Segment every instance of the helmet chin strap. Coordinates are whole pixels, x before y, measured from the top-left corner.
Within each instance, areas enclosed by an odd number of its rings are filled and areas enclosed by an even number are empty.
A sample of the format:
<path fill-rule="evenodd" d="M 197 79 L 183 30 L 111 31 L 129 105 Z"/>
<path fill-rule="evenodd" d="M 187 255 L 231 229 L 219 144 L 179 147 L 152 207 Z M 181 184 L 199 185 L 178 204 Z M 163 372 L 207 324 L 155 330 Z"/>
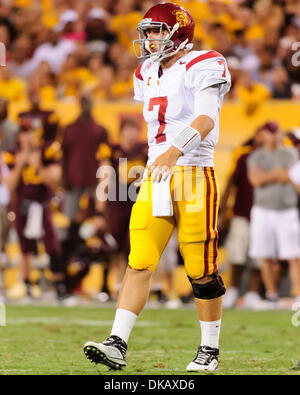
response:
<path fill-rule="evenodd" d="M 178 53 L 180 50 L 184 49 L 191 50 L 193 46 L 193 44 L 192 43 L 188 44 L 188 39 L 185 40 L 185 41 L 180 44 L 176 50 L 167 54 L 162 54 L 164 53 L 150 55 L 150 57 L 152 61 L 156 61 L 161 60 L 174 55 Z M 164 49 L 163 47 L 162 50 Z"/>
<path fill-rule="evenodd" d="M 151 60 L 154 61 L 162 60 L 163 59 L 172 56 L 176 54 L 181 50 L 185 48 L 189 50 L 192 49 L 193 45 L 192 43 L 188 43 L 188 39 L 185 40 L 185 41 L 180 44 L 176 50 L 167 54 L 162 53 L 166 45 L 167 44 L 163 44 L 158 54 L 156 53 L 150 55 Z M 167 42 L 179 28 L 180 24 L 177 22 L 167 36 L 165 37 L 164 42 Z M 149 44 L 149 42 L 148 41 L 145 45 L 146 49 L 150 52 L 151 52 Z"/>

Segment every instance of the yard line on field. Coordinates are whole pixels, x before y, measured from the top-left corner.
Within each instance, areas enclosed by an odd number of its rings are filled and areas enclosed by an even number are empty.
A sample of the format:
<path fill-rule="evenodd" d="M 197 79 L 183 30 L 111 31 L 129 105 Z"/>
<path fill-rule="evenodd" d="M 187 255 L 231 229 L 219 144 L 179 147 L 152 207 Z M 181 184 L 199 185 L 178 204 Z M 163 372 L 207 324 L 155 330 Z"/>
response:
<path fill-rule="evenodd" d="M 69 319 L 62 319 L 55 317 L 27 317 L 25 318 L 8 318 L 7 321 L 6 326 L 14 325 L 35 324 L 46 324 L 69 325 L 75 325 L 101 327 L 111 326 L 114 322 L 111 320 L 98 320 L 76 319 L 71 318 Z M 156 327 L 162 325 L 162 321 L 138 321 L 135 326 L 138 327 Z"/>

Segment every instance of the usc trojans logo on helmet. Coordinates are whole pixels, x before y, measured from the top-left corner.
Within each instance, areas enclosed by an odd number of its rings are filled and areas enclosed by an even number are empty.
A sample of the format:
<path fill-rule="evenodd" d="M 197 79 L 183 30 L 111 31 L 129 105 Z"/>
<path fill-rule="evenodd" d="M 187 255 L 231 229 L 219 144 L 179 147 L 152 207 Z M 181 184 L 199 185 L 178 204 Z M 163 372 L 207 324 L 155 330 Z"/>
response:
<path fill-rule="evenodd" d="M 161 3 L 154 6 L 147 11 L 142 20 L 138 25 L 137 29 L 139 34 L 139 39 L 133 41 L 134 51 L 138 59 L 150 58 L 154 61 L 161 60 L 167 57 L 175 55 L 177 53 L 181 50 L 190 50 L 193 46 L 192 42 L 194 33 L 194 27 L 195 25 L 192 17 L 185 9 L 178 5 L 173 3 Z M 154 28 L 159 35 L 154 38 L 148 38 L 148 32 Z"/>
<path fill-rule="evenodd" d="M 176 16 L 176 19 L 180 26 L 180 27 L 184 27 L 188 25 L 189 21 L 189 20 L 186 14 L 182 11 L 178 10 L 175 10 L 171 13 Z"/>

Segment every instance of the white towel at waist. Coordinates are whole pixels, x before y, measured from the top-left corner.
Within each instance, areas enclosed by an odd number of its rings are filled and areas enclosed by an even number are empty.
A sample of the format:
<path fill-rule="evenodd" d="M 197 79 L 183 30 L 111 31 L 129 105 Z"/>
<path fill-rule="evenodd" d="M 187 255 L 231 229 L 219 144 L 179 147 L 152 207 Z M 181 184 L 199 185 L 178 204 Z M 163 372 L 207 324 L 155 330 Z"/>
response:
<path fill-rule="evenodd" d="M 165 181 L 161 180 L 160 182 L 152 182 L 152 213 L 154 217 L 167 216 L 173 216 L 173 206 L 170 189 L 170 184 L 171 174 Z"/>

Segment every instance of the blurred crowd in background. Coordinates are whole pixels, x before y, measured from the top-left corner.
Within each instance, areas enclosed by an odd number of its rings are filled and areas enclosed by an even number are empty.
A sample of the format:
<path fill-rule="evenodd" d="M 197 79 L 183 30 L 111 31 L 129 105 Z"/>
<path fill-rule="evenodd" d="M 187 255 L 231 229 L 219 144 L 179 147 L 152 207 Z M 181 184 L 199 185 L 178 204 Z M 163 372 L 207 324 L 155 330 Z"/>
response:
<path fill-rule="evenodd" d="M 100 300 L 115 299 L 125 270 L 129 251 L 128 228 L 132 201 L 109 202 L 104 206 L 94 197 L 98 181 L 96 176 L 97 168 L 109 164 L 116 170 L 119 186 L 123 183 L 127 189 L 133 180 L 127 175 L 131 165 L 145 166 L 147 159 L 147 146 L 142 142 L 140 121 L 129 118 L 120 123 L 118 141 L 112 144 L 109 131 L 94 121 L 91 108 L 97 103 L 122 100 L 131 102 L 133 95 L 133 73 L 137 66 L 132 44 L 137 35 L 136 28 L 146 11 L 159 2 L 154 0 L 14 0 L 0 0 L 0 41 L 6 45 L 6 67 L 0 67 L 0 205 L 1 227 L 0 244 L 2 269 L 10 264 L 6 244 L 16 243 L 11 229 L 16 229 L 21 255 L 21 272 L 25 287 L 18 295 L 34 297 L 34 287 L 41 279 L 31 277 L 30 269 L 35 255 L 42 256 L 46 251 L 52 273 L 51 280 L 55 287 L 58 300 L 70 300 L 70 295 L 80 291 L 81 280 L 90 271 L 90 262 L 104 262 L 104 285 L 98 289 Z M 269 99 L 300 99 L 300 68 L 293 64 L 293 43 L 300 42 L 300 2 L 296 0 L 221 0 L 213 1 L 183 0 L 178 3 L 186 8 L 195 20 L 194 50 L 214 49 L 226 57 L 232 77 L 232 89 L 225 99 L 240 101 L 248 115 L 254 114 L 258 105 Z M 162 259 L 163 265 L 154 281 L 153 290 L 159 301 L 167 301 L 162 289 L 166 280 L 170 291 L 174 285 L 172 275 L 177 264 L 182 261 L 174 238 Z M 79 103 L 79 117 L 67 125 L 61 126 L 55 110 L 63 103 L 74 101 Z M 240 156 L 253 150 L 253 141 L 238 148 L 239 154 L 234 153 L 231 177 Z M 299 146 L 300 137 L 298 128 L 285 136 L 285 144 Z M 228 212 L 228 195 L 221 206 L 221 232 Z M 244 167 L 243 180 L 248 186 L 243 198 L 251 205 L 247 173 Z M 107 284 L 108 272 L 114 272 L 114 290 Z M 8 174 L 10 193 L 3 187 L 3 180 Z M 235 274 L 235 287 L 240 286 L 241 274 Z M 19 109 L 15 117 L 10 116 L 12 107 Z M 236 292 L 229 305 L 234 306 L 238 296 Z M 126 166 L 120 165 L 119 158 L 127 158 Z M 35 241 L 44 239 L 43 247 Z M 257 276 L 254 288 L 258 291 Z M 38 138 L 38 146 L 33 142 Z"/>
<path fill-rule="evenodd" d="M 132 99 L 132 74 L 137 64 L 133 50 L 132 42 L 136 35 L 136 27 L 146 11 L 159 1 L 153 0 L 117 0 L 113 2 L 108 0 L 2 0 L 0 7 L 0 41 L 5 44 L 7 51 L 7 67 L 2 68 L 0 78 L 0 95 L 10 100 L 22 100 L 27 94 L 28 87 L 39 90 L 42 102 L 76 96 L 83 89 L 91 90 L 93 98 L 101 100 Z M 239 99 L 249 106 L 249 112 L 256 103 L 270 98 L 300 98 L 300 69 L 292 64 L 292 44 L 300 41 L 300 6 L 298 0 L 218 0 L 214 1 L 182 0 L 180 4 L 190 12 L 195 21 L 194 49 L 214 49 L 226 57 L 232 74 L 233 86 L 227 99 Z"/>

